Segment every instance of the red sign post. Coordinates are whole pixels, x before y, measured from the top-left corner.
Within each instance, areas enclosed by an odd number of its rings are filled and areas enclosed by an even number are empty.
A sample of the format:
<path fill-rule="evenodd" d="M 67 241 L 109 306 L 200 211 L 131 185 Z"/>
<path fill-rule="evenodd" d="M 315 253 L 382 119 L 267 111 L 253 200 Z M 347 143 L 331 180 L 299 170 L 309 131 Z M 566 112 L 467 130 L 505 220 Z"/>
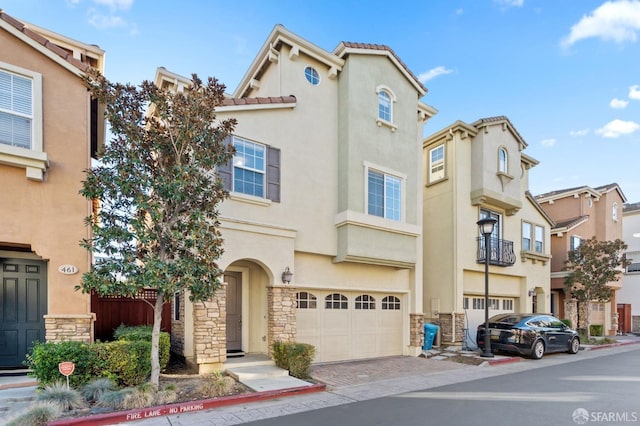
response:
<path fill-rule="evenodd" d="M 75 368 L 75 364 L 72 362 L 62 362 L 58 364 L 59 370 L 59 372 L 66 377 L 67 383 L 67 387 L 69 390 L 69 376 L 73 373 Z"/>

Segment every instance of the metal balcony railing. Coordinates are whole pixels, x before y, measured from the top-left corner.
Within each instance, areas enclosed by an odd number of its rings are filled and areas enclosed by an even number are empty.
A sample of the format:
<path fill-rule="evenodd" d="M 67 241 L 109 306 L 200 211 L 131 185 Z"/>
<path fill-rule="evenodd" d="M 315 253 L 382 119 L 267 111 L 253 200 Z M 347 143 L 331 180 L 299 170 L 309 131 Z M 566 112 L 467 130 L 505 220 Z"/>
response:
<path fill-rule="evenodd" d="M 511 241 L 494 238 L 490 238 L 490 254 L 489 261 L 490 265 L 501 266 L 511 266 L 515 264 L 516 258 L 513 248 L 513 242 Z M 479 237 L 477 240 L 477 263 L 485 263 L 485 256 L 486 254 L 484 237 Z"/>

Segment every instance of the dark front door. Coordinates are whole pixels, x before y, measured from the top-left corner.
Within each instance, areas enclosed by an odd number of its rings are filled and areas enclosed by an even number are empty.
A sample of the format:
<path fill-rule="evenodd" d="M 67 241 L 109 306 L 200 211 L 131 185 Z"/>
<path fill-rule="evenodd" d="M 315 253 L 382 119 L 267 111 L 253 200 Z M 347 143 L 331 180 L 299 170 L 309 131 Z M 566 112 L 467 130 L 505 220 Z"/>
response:
<path fill-rule="evenodd" d="M 240 273 L 229 272 L 225 274 L 225 281 L 227 284 L 226 306 L 227 310 L 226 321 L 227 352 L 240 352 L 242 349 L 242 285 Z"/>
<path fill-rule="evenodd" d="M 25 367 L 22 363 L 26 358 L 26 354 L 31 350 L 34 341 L 45 342 L 45 331 L 44 316 L 47 312 L 47 267 L 45 262 L 19 259 L 0 258 L 0 368 Z"/>

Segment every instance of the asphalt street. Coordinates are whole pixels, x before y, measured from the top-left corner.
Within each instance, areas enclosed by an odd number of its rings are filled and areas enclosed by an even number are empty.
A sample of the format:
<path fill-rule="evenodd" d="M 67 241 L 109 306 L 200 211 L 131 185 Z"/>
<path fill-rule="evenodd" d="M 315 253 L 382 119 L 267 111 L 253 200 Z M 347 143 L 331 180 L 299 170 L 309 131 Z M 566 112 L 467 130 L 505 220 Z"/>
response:
<path fill-rule="evenodd" d="M 489 424 L 493 426 L 504 426 L 600 424 L 640 424 L 640 347 L 635 350 L 609 354 L 599 357 L 578 359 L 574 362 L 553 365 L 553 361 L 567 358 L 566 354 L 547 355 L 545 359 L 552 365 L 543 367 L 391 396 L 346 404 L 253 422 L 245 424 L 265 426 L 302 425 L 308 426 L 323 425 L 446 425 Z"/>

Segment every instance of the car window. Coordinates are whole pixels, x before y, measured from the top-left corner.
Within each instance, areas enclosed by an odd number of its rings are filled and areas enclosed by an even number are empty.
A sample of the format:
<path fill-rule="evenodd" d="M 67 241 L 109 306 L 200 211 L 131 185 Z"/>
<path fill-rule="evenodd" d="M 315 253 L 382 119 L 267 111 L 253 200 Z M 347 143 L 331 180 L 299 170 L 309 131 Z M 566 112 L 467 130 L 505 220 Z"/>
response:
<path fill-rule="evenodd" d="M 550 327 L 556 329 L 562 329 L 565 327 L 564 323 L 557 318 L 553 317 L 547 317 L 550 324 Z"/>

